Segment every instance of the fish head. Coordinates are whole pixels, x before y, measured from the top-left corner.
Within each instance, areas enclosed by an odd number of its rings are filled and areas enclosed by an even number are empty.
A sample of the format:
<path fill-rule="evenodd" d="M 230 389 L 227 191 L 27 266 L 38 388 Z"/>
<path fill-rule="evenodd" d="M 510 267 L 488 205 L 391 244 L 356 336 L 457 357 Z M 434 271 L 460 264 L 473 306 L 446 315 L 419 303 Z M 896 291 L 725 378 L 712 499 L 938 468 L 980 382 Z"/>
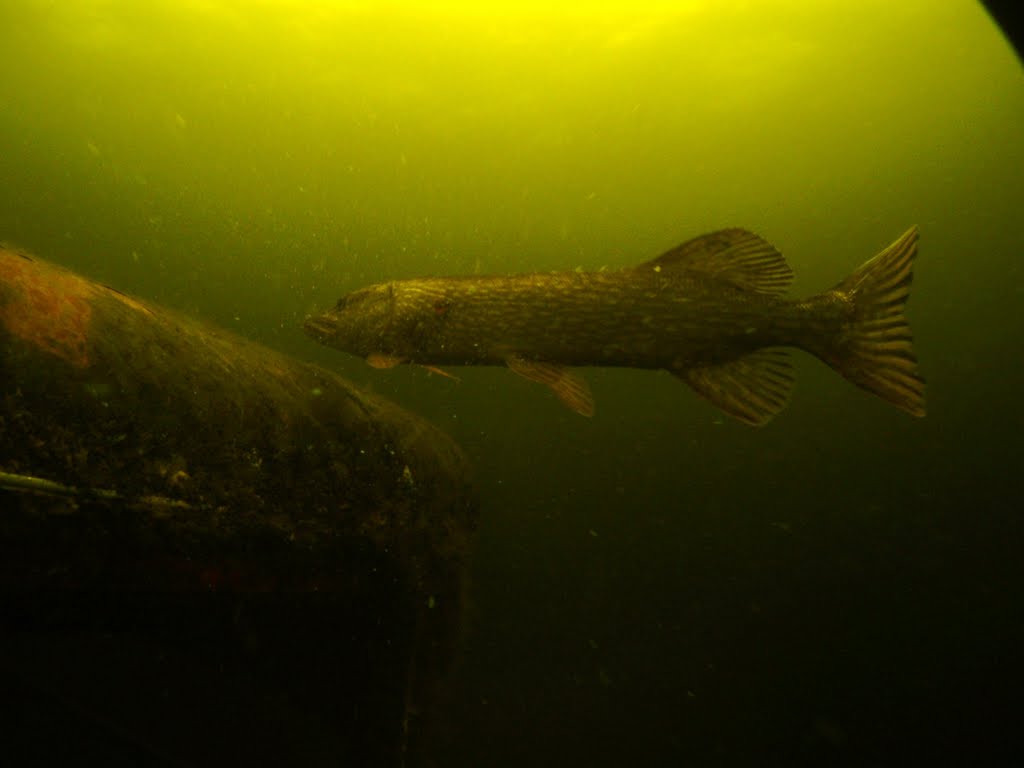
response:
<path fill-rule="evenodd" d="M 417 281 L 394 281 L 365 287 L 343 296 L 332 309 L 319 315 L 308 317 L 304 323 L 306 333 L 325 345 L 365 358 L 384 358 L 404 362 L 424 362 L 425 352 L 424 345 L 433 335 L 432 331 L 437 322 L 437 297 L 430 291 L 424 292 Z"/>
<path fill-rule="evenodd" d="M 303 326 L 306 333 L 322 344 L 362 357 L 378 354 L 396 355 L 398 351 L 395 347 L 395 289 L 393 283 L 384 283 L 370 286 L 354 291 L 340 298 L 334 307 L 318 315 L 307 317 Z"/>

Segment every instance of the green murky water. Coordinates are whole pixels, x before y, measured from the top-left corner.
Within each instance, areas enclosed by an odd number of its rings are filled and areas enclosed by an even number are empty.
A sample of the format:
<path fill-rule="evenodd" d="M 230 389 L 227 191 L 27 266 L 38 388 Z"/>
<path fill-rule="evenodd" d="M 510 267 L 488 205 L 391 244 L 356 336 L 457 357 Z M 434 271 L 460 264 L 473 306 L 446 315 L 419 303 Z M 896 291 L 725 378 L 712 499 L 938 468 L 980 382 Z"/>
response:
<path fill-rule="evenodd" d="M 5 2 L 0 14 L 0 237 L 131 293 L 181 309 L 335 370 L 440 424 L 466 448 L 478 470 L 482 510 L 468 630 L 447 709 L 450 732 L 438 752 L 440 765 L 915 764 L 945 758 L 993 763 L 1021 750 L 1009 738 L 1021 669 L 1021 362 L 1024 232 L 1024 74 L 995 27 L 974 2 L 731 2 L 520 4 L 269 2 L 75 2 Z M 305 338 L 300 321 L 354 288 L 394 277 L 629 265 L 712 228 L 744 226 L 773 241 L 796 271 L 795 294 L 830 286 L 914 223 L 922 232 L 910 317 L 928 390 L 929 415 L 917 421 L 866 395 L 804 355 L 790 407 L 762 431 L 730 422 L 665 373 L 588 370 L 598 412 L 591 421 L 570 413 L 545 391 L 500 369 L 460 370 L 461 384 L 411 369 L 377 371 Z"/>

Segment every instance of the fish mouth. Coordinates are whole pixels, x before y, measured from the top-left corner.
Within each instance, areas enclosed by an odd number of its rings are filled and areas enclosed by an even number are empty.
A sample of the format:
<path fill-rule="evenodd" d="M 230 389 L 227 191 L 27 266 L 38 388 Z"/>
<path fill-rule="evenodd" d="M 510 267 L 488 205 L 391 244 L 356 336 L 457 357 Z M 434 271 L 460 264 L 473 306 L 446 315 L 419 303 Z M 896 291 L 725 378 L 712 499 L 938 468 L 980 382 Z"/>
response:
<path fill-rule="evenodd" d="M 334 329 L 330 320 L 321 315 L 316 316 L 307 316 L 303 323 L 303 328 L 306 333 L 318 340 L 322 340 L 330 337 Z"/>

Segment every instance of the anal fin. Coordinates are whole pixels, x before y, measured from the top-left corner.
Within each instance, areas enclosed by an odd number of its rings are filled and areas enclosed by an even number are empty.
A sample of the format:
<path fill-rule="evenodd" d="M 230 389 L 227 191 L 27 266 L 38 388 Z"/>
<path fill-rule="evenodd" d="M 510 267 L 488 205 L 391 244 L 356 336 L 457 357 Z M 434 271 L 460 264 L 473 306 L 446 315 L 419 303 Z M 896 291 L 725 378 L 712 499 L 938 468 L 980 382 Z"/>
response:
<path fill-rule="evenodd" d="M 548 386 L 567 407 L 584 416 L 591 417 L 594 413 L 594 401 L 588 385 L 583 378 L 564 366 L 541 361 L 531 360 L 515 355 L 508 355 L 505 362 L 512 371 L 525 378 Z"/>
<path fill-rule="evenodd" d="M 752 426 L 761 426 L 766 423 L 786 405 L 793 383 L 792 368 L 786 352 L 780 349 L 763 349 L 723 364 L 700 366 L 674 373 L 685 381 L 699 394 L 728 414 Z"/>

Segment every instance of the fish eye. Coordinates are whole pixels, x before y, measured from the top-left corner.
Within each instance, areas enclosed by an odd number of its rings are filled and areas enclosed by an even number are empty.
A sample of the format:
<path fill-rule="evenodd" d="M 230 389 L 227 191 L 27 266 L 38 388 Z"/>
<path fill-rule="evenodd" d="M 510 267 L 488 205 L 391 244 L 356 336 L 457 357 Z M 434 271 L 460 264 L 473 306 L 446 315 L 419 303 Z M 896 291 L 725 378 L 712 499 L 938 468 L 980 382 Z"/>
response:
<path fill-rule="evenodd" d="M 367 292 L 364 290 L 358 290 L 342 296 L 338 301 L 337 306 L 338 309 L 343 309 L 357 305 L 367 299 Z"/>
<path fill-rule="evenodd" d="M 395 291 L 393 285 L 389 283 L 384 285 L 376 285 L 354 291 L 343 296 L 338 300 L 335 309 L 342 310 L 365 305 L 370 306 L 382 299 L 393 299 Z"/>

